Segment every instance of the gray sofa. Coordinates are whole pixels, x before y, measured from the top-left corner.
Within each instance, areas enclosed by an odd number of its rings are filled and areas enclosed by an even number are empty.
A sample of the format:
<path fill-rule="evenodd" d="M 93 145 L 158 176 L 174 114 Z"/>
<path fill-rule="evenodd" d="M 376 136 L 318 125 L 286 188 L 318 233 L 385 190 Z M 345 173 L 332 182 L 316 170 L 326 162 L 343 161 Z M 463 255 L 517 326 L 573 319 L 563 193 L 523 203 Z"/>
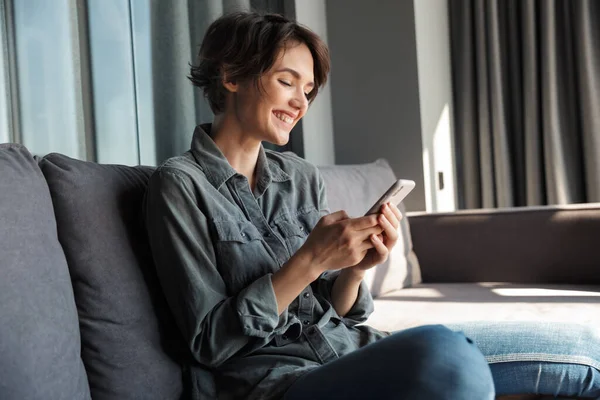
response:
<path fill-rule="evenodd" d="M 143 196 L 152 168 L 99 164 L 74 160 L 58 153 L 35 158 L 22 145 L 0 144 L 0 399 L 170 399 L 189 398 L 183 387 L 193 385 L 201 389 L 204 398 L 214 398 L 212 374 L 195 364 L 190 367 L 205 372 L 201 381 L 188 382 L 190 356 L 173 322 L 157 282 L 141 216 Z M 600 313 L 600 257 L 594 241 L 600 234 L 600 205 L 503 211 L 479 211 L 444 214 L 408 214 L 414 249 L 420 261 L 423 284 L 382 294 L 376 300 L 376 310 L 368 322 L 387 331 L 429 323 L 450 323 L 474 320 L 562 320 L 597 326 Z M 342 168 L 323 167 L 330 202 L 337 207 L 365 211 L 389 183 L 391 170 L 382 162 Z M 358 186 L 368 195 L 360 196 L 361 201 L 343 194 L 341 188 Z M 350 179 L 358 171 L 364 182 Z M 382 168 L 387 169 L 387 179 L 381 179 Z"/>
<path fill-rule="evenodd" d="M 472 210 L 449 213 L 408 213 L 412 238 L 422 271 L 423 284 L 383 295 L 376 299 L 376 310 L 368 322 L 382 329 L 392 330 L 431 323 L 460 323 L 468 320 L 487 321 L 533 321 L 583 324 L 600 330 L 600 203 L 576 205 L 537 207 L 496 210 Z"/>

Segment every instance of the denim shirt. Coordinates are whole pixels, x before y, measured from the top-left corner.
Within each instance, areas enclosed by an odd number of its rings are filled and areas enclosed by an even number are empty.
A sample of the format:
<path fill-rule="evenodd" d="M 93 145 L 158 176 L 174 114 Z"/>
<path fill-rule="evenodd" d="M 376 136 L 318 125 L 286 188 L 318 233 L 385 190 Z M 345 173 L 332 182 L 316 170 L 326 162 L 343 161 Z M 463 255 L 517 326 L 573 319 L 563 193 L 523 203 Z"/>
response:
<path fill-rule="evenodd" d="M 279 315 L 271 276 L 301 247 L 309 233 L 323 215 L 328 214 L 324 183 L 316 167 L 291 153 L 272 152 L 261 147 L 257 163 L 255 189 L 251 190 L 247 178 L 234 170 L 209 135 L 210 125 L 196 127 L 190 151 L 163 163 L 150 178 L 146 199 L 146 225 L 159 279 L 173 315 L 196 361 L 214 372 L 219 399 L 278 399 L 297 378 L 309 371 L 380 338 L 385 334 L 362 324 L 373 310 L 373 302 L 365 282 L 361 284 L 356 302 L 344 317 L 338 316 L 331 303 L 331 288 L 339 272 L 327 272 L 305 288 L 283 313 Z"/>

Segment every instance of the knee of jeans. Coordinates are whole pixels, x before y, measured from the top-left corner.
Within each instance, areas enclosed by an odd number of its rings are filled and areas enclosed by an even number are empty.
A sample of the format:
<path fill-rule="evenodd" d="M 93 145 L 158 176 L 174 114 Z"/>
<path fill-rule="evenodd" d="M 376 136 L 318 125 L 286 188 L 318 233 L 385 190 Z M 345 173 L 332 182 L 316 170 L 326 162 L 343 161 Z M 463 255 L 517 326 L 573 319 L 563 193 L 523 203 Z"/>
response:
<path fill-rule="evenodd" d="M 424 343 L 428 345 L 423 349 L 431 350 L 432 354 L 438 354 L 447 350 L 460 349 L 463 351 L 472 351 L 476 353 L 480 353 L 476 346 L 474 346 L 473 341 L 460 332 L 455 332 L 442 325 L 428 325 L 415 328 L 411 335 L 411 340 Z"/>
<path fill-rule="evenodd" d="M 493 380 L 489 366 L 483 355 L 472 341 L 461 333 L 454 332 L 447 328 L 440 325 L 417 327 L 411 334 L 409 340 L 414 359 L 419 360 L 417 373 L 426 375 L 430 377 L 436 376 L 442 379 L 445 377 L 452 380 L 453 384 L 474 385 L 484 391 L 493 391 Z"/>

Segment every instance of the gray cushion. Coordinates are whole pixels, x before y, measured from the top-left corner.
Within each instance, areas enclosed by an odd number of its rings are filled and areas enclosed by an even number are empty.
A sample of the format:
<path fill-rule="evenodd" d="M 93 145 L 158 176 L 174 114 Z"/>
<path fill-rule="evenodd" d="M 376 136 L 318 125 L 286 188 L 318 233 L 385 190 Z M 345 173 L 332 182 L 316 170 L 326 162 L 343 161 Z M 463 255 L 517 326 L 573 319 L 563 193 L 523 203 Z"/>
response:
<path fill-rule="evenodd" d="M 80 355 L 80 339 L 77 314 L 67 263 L 56 234 L 56 223 L 47 184 L 36 162 L 28 151 L 21 145 L 0 145 L 0 364 L 0 399 L 8 400 L 47 399 L 89 399 L 90 394 L 84 367 Z"/>
<path fill-rule="evenodd" d="M 325 181 L 330 212 L 344 210 L 352 217 L 362 216 L 377 201 L 396 179 L 393 171 L 385 159 L 380 159 L 372 163 L 353 165 L 335 165 L 318 167 Z M 409 224 L 403 204 L 399 207 L 404 216 L 400 224 L 401 237 L 386 262 L 368 271 L 365 279 L 374 298 L 388 292 L 421 283 L 421 275 L 418 260 L 413 250 Z"/>
<path fill-rule="evenodd" d="M 69 264 L 81 326 L 82 355 L 89 378 L 93 399 L 179 399 L 183 389 L 180 362 L 185 355 L 183 340 L 179 335 L 158 285 L 141 217 L 143 198 L 148 178 L 152 171 L 150 168 L 103 165 L 75 160 L 62 155 L 52 154 L 45 157 L 40 164 L 49 186 L 58 222 L 58 234 Z"/>

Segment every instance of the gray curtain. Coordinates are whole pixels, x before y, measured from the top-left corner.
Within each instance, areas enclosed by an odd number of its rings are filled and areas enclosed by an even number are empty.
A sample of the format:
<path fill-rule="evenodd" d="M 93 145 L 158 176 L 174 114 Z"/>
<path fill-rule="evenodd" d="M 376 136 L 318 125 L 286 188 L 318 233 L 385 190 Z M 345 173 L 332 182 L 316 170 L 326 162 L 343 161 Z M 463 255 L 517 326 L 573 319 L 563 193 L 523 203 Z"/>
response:
<path fill-rule="evenodd" d="M 590 202 L 600 201 L 600 0 L 449 0 L 454 101 L 454 112 L 459 203 L 459 208 L 503 207 Z"/>
<path fill-rule="evenodd" d="M 156 152 L 157 164 L 167 158 L 180 154 L 189 149 L 193 129 L 197 124 L 211 121 L 213 116 L 210 108 L 199 90 L 195 89 L 185 77 L 189 74 L 189 64 L 194 63 L 205 31 L 211 22 L 224 13 L 236 10 L 248 10 L 250 6 L 249 0 L 179 0 L 169 1 L 151 0 L 150 9 L 152 45 L 153 106 L 154 114 Z"/>

